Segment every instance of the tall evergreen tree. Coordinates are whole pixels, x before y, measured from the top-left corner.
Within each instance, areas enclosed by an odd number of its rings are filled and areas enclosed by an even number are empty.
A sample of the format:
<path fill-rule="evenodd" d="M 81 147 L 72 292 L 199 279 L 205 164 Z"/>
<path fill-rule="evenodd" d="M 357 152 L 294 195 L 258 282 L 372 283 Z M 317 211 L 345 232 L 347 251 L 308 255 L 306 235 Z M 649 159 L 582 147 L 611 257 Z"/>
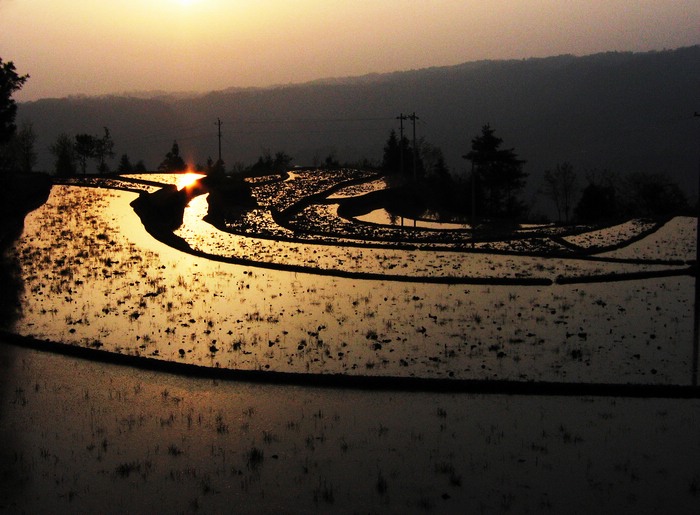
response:
<path fill-rule="evenodd" d="M 494 217 L 506 217 L 511 218 L 521 215 L 524 210 L 524 205 L 518 200 L 518 195 L 525 185 L 526 174 L 522 168 L 526 161 L 519 159 L 513 149 L 502 149 L 503 140 L 495 135 L 494 131 L 488 124 L 483 126 L 481 134 L 472 139 L 472 146 L 470 152 L 463 157 L 473 162 L 476 184 L 476 190 L 484 215 Z"/>
<path fill-rule="evenodd" d="M 143 160 L 139 160 L 134 166 L 133 172 L 136 173 L 146 173 L 148 170 Z"/>
<path fill-rule="evenodd" d="M 119 166 L 118 164 L 117 172 L 121 174 L 126 174 L 133 173 L 134 167 L 131 162 L 127 154 L 123 154 L 120 159 Z"/>
<path fill-rule="evenodd" d="M 405 136 L 400 140 L 393 128 L 384 147 L 384 151 L 382 163 L 382 170 L 388 173 L 401 173 L 402 159 L 403 157 L 403 173 L 408 174 L 412 173 L 413 167 L 413 153 L 408 140 Z"/>
<path fill-rule="evenodd" d="M 382 165 L 383 170 L 388 173 L 395 173 L 399 171 L 399 164 L 400 154 L 398 138 L 395 131 L 391 130 L 389 137 L 384 147 L 384 151 Z"/>

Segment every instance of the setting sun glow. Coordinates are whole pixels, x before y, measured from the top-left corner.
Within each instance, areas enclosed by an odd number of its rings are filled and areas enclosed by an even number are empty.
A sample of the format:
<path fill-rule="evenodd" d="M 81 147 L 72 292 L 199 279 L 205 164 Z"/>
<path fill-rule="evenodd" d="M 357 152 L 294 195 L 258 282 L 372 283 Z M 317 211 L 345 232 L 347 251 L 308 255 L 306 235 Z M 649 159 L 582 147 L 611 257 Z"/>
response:
<path fill-rule="evenodd" d="M 204 176 L 203 174 L 188 172 L 179 176 L 176 185 L 177 189 L 181 190 L 190 186 L 196 181 Z"/>
<path fill-rule="evenodd" d="M 397 2 L 284 0 L 185 0 L 82 2 L 75 0 L 29 1 L 0 0 L 0 46 L 4 60 L 13 60 L 19 71 L 32 76 L 17 98 L 27 100 L 78 94 L 103 94 L 148 90 L 181 91 L 183 70 L 189 72 L 187 90 L 205 92 L 232 87 L 248 87 L 448 65 L 483 59 L 516 59 L 573 53 L 580 55 L 610 50 L 643 51 L 697 44 L 700 3 L 696 0 L 640 0 L 640 7 L 631 9 L 629 0 L 559 2 L 555 0 L 514 0 L 507 2 L 437 0 L 433 2 L 407 0 L 397 11 Z M 294 38 L 274 37 L 292 31 Z"/>

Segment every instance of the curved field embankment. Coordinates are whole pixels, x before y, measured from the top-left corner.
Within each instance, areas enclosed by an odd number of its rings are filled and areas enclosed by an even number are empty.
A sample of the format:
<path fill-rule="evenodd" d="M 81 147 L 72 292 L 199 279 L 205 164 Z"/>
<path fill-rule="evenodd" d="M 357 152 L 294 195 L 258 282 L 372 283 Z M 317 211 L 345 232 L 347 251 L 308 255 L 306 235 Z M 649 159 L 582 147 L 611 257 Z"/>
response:
<path fill-rule="evenodd" d="M 622 234 L 618 226 L 600 228 L 544 226 L 540 228 L 528 227 L 500 234 L 484 228 L 479 229 L 476 242 L 470 230 L 449 231 L 380 226 L 352 221 L 353 203 L 359 203 L 363 211 L 380 205 L 387 197 L 387 190 L 375 189 L 369 193 L 337 199 L 336 192 L 377 181 L 377 175 L 347 170 L 332 172 L 299 172 L 290 177 L 258 182 L 251 187 L 258 206 L 270 213 L 265 226 L 247 226 L 253 220 L 242 212 L 233 218 L 211 217 L 203 201 L 196 199 L 187 209 L 192 212 L 175 234 L 186 243 L 192 253 L 228 262 L 274 269 L 371 280 L 386 279 L 408 282 L 421 281 L 448 284 L 494 284 L 547 285 L 556 281 L 581 282 L 619 280 L 693 273 L 685 259 L 670 256 L 665 259 L 636 257 L 618 258 L 600 255 L 642 240 L 665 226 L 666 219 L 652 223 L 631 221 Z M 597 234 L 596 245 L 564 244 L 565 239 L 585 241 L 585 234 Z M 161 239 L 171 238 L 170 234 L 160 234 Z M 337 210 L 328 209 L 337 202 Z"/>

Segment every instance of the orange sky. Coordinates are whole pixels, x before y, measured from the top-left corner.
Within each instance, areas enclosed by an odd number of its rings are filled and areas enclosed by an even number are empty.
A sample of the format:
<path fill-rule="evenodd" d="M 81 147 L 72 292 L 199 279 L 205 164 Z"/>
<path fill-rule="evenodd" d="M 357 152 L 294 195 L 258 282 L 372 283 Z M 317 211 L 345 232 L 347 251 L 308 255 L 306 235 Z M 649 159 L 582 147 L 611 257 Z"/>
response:
<path fill-rule="evenodd" d="M 0 58 L 14 61 L 19 72 L 32 75 L 24 89 L 15 96 L 19 101 L 75 94 L 100 94 L 152 90 L 183 91 L 206 91 L 236 86 L 259 86 L 453 64 L 482 59 L 541 57 L 565 53 L 580 55 L 611 50 L 644 51 L 700 44 L 700 0 L 465 0 L 124 0 L 0 0 Z"/>

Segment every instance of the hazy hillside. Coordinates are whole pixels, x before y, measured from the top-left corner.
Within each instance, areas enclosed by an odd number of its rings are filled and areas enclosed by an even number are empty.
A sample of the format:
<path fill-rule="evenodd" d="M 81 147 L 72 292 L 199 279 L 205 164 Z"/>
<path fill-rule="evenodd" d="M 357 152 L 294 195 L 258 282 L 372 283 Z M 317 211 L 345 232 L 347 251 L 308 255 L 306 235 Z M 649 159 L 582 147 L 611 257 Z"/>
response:
<path fill-rule="evenodd" d="M 693 112 L 700 109 L 700 46 L 646 54 L 608 53 L 583 57 L 565 56 L 517 61 L 485 61 L 453 66 L 342 79 L 333 79 L 261 89 L 233 89 L 200 96 L 112 97 L 52 99 L 20 104 L 19 119 L 32 121 L 39 136 L 40 168 L 49 169 L 52 163 L 47 149 L 60 132 L 101 134 L 103 125 L 111 128 L 117 154 L 127 153 L 133 162 L 142 159 L 154 169 L 177 138 L 185 157 L 200 164 L 217 155 L 216 119 L 223 120 L 223 158 L 228 163 L 253 161 L 263 149 L 284 150 L 295 158 L 296 164 L 309 164 L 333 151 L 340 162 L 366 157 L 379 160 L 390 129 L 398 129 L 398 114 L 415 112 L 419 117 L 417 135 L 442 148 L 449 166 L 458 174 L 467 167 L 461 157 L 483 124 L 488 123 L 527 161 L 531 190 L 538 186 L 542 170 L 568 159 L 579 169 L 606 168 L 623 173 L 636 170 L 667 172 L 694 194 L 700 156 L 700 119 L 693 119 Z"/>

